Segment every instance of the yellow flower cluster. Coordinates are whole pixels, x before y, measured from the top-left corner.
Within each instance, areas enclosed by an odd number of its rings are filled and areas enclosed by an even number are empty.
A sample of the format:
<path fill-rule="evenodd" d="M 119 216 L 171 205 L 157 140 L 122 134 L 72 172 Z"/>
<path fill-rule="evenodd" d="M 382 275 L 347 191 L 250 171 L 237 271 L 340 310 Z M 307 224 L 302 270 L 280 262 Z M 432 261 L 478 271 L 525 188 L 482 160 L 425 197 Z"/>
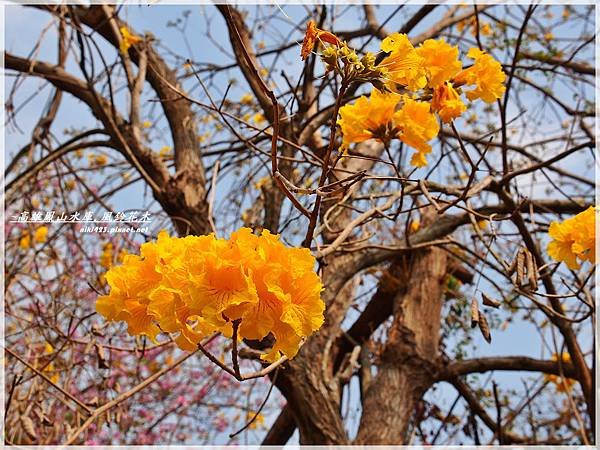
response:
<path fill-rule="evenodd" d="M 581 266 L 578 261 L 588 261 L 595 265 L 595 239 L 596 217 L 599 210 L 595 207 L 591 206 L 586 210 L 562 222 L 552 222 L 548 231 L 549 235 L 552 239 L 548 246 L 547 250 L 550 257 L 560 262 L 565 262 L 570 269 L 577 269 Z"/>
<path fill-rule="evenodd" d="M 238 337 L 258 341 L 271 333 L 275 340 L 272 350 L 262 358 L 268 361 L 276 361 L 282 353 L 290 359 L 295 356 L 303 340 L 321 327 L 323 320 L 324 304 L 320 297 L 322 286 L 319 276 L 314 272 L 315 260 L 308 249 L 288 248 L 274 235 L 265 229 L 259 237 L 248 228 L 242 228 L 232 234 L 229 240 L 219 239 L 213 235 L 201 236 L 171 237 L 164 231 L 159 234 L 157 241 L 142 244 L 140 256 L 126 255 L 121 266 L 114 266 L 106 274 L 106 280 L 111 289 L 109 295 L 99 297 L 96 306 L 98 312 L 108 320 L 127 322 L 130 335 L 145 335 L 154 340 L 159 332 L 176 333 L 175 340 L 181 349 L 193 350 L 204 336 L 219 331 L 228 336 L 232 336 L 232 322 L 239 323 Z"/>
<path fill-rule="evenodd" d="M 342 148 L 347 149 L 351 143 L 364 141 L 373 138 L 387 143 L 392 138 L 397 138 L 418 151 L 412 155 L 411 164 L 419 168 L 427 164 L 426 155 L 431 152 L 431 147 L 427 142 L 439 133 L 439 125 L 427 102 L 414 100 L 409 97 L 391 92 L 385 94 L 374 88 L 369 98 L 362 96 L 353 104 L 347 105 L 340 109 L 340 118 L 338 122 L 342 132 Z M 402 103 L 400 109 L 396 111 L 398 103 Z"/>
<path fill-rule="evenodd" d="M 566 393 L 571 391 L 573 386 L 577 381 L 570 378 L 562 378 L 559 376 L 551 374 L 544 374 L 544 380 L 550 383 L 554 383 L 558 392 L 562 392 Z M 561 361 L 564 363 L 570 363 L 571 359 L 569 353 L 563 352 L 561 355 Z M 558 353 L 553 353 L 550 359 L 553 361 L 558 361 Z"/>
<path fill-rule="evenodd" d="M 463 69 L 459 56 L 458 47 L 450 45 L 442 39 L 436 40 L 428 39 L 415 49 L 406 34 L 395 33 L 382 40 L 381 50 L 388 54 L 376 68 L 383 74 L 384 90 L 373 89 L 369 98 L 361 97 L 353 104 L 341 107 L 339 123 L 343 136 L 342 147 L 346 150 L 351 143 L 357 143 L 374 138 L 387 144 L 393 139 L 399 139 L 417 150 L 410 161 L 415 167 L 427 166 L 426 154 L 431 152 L 431 147 L 427 142 L 437 136 L 440 127 L 435 114 L 446 124 L 464 113 L 468 107 L 461 98 L 462 86 L 474 86 L 466 92 L 466 97 L 472 101 L 479 99 L 490 103 L 501 97 L 505 90 L 504 82 L 506 77 L 499 62 L 481 50 L 473 48 L 466 55 L 475 61 L 471 67 Z"/>

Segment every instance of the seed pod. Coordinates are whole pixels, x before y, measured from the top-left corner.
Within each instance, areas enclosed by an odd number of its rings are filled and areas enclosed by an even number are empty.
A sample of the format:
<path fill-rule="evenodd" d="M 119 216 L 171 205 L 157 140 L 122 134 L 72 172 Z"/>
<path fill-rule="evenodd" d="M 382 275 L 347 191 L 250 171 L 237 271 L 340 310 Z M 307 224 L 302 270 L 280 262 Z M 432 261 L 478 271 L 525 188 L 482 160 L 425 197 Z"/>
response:
<path fill-rule="evenodd" d="M 485 316 L 483 313 L 479 312 L 479 328 L 485 340 L 489 343 L 491 343 L 491 339 L 492 341 L 489 325 Z"/>
<path fill-rule="evenodd" d="M 523 285 L 525 266 L 525 260 L 526 256 L 525 253 L 526 251 L 524 247 L 520 247 L 517 255 L 516 268 L 517 277 L 516 279 L 516 283 L 519 287 Z"/>
<path fill-rule="evenodd" d="M 482 301 L 485 306 L 489 306 L 494 308 L 498 308 L 501 304 L 501 303 L 489 297 L 484 293 L 482 293 Z"/>
<path fill-rule="evenodd" d="M 98 368 L 102 369 L 106 369 L 110 367 L 109 366 L 106 359 L 104 348 L 103 346 L 99 344 L 95 344 L 96 352 L 98 360 Z"/>
<path fill-rule="evenodd" d="M 526 264 L 527 270 L 527 275 L 529 286 L 532 291 L 536 291 L 538 286 L 537 283 L 537 271 L 535 265 L 535 260 L 533 256 L 530 252 L 527 252 Z"/>
<path fill-rule="evenodd" d="M 508 267 L 507 272 L 508 276 L 511 276 L 515 273 L 516 269 L 516 256 L 512 261 Z"/>
<path fill-rule="evenodd" d="M 471 328 L 475 328 L 479 322 L 480 319 L 478 305 L 477 299 L 474 297 L 471 302 Z"/>
<path fill-rule="evenodd" d="M 35 440 L 37 439 L 37 434 L 35 430 L 34 424 L 31 418 L 27 417 L 29 416 L 21 415 L 20 420 L 24 430 L 30 439 Z"/>

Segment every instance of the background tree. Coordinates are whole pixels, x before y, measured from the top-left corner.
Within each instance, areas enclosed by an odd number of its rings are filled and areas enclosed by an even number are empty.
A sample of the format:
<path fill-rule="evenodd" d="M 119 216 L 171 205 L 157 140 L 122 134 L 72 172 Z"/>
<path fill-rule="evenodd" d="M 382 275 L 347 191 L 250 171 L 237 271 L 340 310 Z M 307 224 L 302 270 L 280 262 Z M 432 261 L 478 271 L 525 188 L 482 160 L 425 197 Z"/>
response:
<path fill-rule="evenodd" d="M 576 270 L 550 259 L 546 251 L 549 224 L 586 210 L 594 201 L 594 6 L 376 6 L 236 7 L 221 4 L 187 10 L 158 5 L 150 10 L 175 17 L 166 23 L 164 38 L 140 25 L 144 6 L 37 6 L 35 14 L 49 19 L 26 55 L 5 51 L 7 134 L 10 144 L 28 139 L 19 149 L 9 145 L 5 171 L 6 439 L 7 443 L 170 443 L 259 442 L 283 445 L 296 431 L 303 444 L 501 443 L 558 444 L 594 443 L 594 266 L 586 263 Z M 127 335 L 121 324 L 108 324 L 95 315 L 95 298 L 107 290 L 104 272 L 164 227 L 182 235 L 216 233 L 223 237 L 243 225 L 279 233 L 288 244 L 309 246 L 318 260 L 326 308 L 324 326 L 304 343 L 298 356 L 261 380 L 238 382 L 197 353 L 181 353 L 168 339 L 158 345 Z M 472 105 L 459 120 L 442 126 L 427 166 L 417 170 L 409 163 L 410 147 L 368 140 L 342 153 L 335 121 L 339 107 L 371 89 L 363 82 L 344 86 L 313 52 L 302 64 L 299 47 L 310 19 L 360 52 L 379 50 L 380 41 L 396 30 L 408 34 L 414 45 L 439 36 L 459 47 L 462 60 L 470 47 L 483 48 L 501 62 L 507 75 L 505 95 L 495 104 Z M 24 211 L 116 213 L 132 209 L 152 212 L 151 230 L 137 234 L 88 234 L 68 222 L 46 226 L 14 220 Z M 261 369 L 258 353 L 270 345 L 268 339 L 240 348 L 246 368 Z M 229 353 L 230 340 L 217 337 L 205 344 L 215 355 Z M 45 106 L 36 101 L 41 92 L 50 93 Z M 7 7 L 8 22 L 22 9 Z M 174 42 L 184 42 L 185 51 L 174 50 Z"/>

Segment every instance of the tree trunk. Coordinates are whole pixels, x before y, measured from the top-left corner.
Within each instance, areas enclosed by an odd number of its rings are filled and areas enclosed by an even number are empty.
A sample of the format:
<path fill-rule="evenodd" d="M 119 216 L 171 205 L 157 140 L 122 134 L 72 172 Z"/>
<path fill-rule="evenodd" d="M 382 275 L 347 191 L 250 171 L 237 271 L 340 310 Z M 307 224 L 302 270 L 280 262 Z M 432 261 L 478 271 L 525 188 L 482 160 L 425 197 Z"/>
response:
<path fill-rule="evenodd" d="M 407 443 L 407 432 L 416 407 L 424 394 L 434 382 L 435 369 L 439 354 L 439 340 L 441 317 L 441 310 L 447 267 L 447 259 L 444 250 L 433 248 L 429 250 L 419 251 L 406 258 L 406 283 L 400 282 L 399 286 L 406 286 L 405 290 L 398 293 L 394 301 L 394 318 L 388 335 L 388 339 L 381 353 L 381 358 L 377 373 L 366 392 L 359 430 L 355 444 L 385 445 L 398 445 Z"/>

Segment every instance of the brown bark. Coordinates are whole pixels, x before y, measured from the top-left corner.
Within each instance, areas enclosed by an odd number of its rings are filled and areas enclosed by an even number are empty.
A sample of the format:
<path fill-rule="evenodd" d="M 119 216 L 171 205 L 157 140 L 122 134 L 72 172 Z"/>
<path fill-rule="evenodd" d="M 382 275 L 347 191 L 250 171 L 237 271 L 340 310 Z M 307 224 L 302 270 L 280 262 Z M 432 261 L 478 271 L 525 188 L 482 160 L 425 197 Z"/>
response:
<path fill-rule="evenodd" d="M 425 392 L 433 383 L 439 352 L 439 337 L 441 318 L 441 311 L 447 266 L 447 257 L 443 250 L 435 248 L 428 250 L 419 251 L 406 258 L 407 269 L 404 275 L 408 278 L 405 291 L 399 291 L 394 300 L 394 319 L 388 334 L 388 339 L 382 351 L 378 372 L 367 390 L 356 443 L 376 445 L 389 444 L 405 444 L 410 421 L 417 404 Z"/>

